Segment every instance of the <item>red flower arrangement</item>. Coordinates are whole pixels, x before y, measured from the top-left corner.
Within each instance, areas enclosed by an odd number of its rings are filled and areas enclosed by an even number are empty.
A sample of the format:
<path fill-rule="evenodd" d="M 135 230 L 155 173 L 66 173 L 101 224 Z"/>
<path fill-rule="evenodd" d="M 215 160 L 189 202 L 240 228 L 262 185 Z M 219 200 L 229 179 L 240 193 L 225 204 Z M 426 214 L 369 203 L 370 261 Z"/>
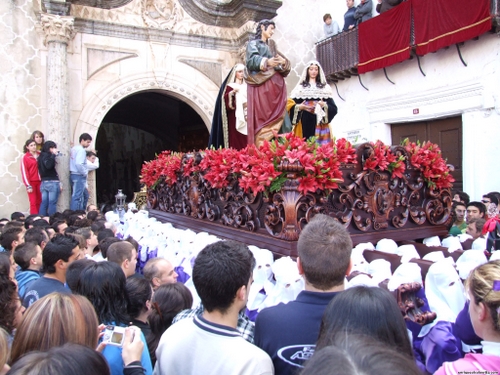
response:
<path fill-rule="evenodd" d="M 443 158 L 439 146 L 428 141 L 421 144 L 418 142 L 411 142 L 406 138 L 402 143 L 409 155 L 411 164 L 422 172 L 423 177 L 430 189 L 438 189 L 451 188 L 452 184 L 455 180 L 450 173 L 450 169 Z"/>
<path fill-rule="evenodd" d="M 241 188 L 256 194 L 260 192 L 266 193 L 279 191 L 287 179 L 286 172 L 281 170 L 280 165 L 284 162 L 291 164 L 300 163 L 300 169 L 298 178 L 299 184 L 298 190 L 303 193 L 334 189 L 338 187 L 338 183 L 343 181 L 340 169 L 340 163 L 356 163 L 355 150 L 350 143 L 344 139 L 340 139 L 331 144 L 319 146 L 314 140 L 307 141 L 289 133 L 285 135 L 276 135 L 276 139 L 265 143 L 259 149 L 252 144 L 239 151 L 231 148 L 223 149 L 207 149 L 199 152 L 204 156 L 199 165 L 195 164 L 194 158 L 184 158 L 182 153 L 162 152 L 155 160 L 144 163 L 141 172 L 141 181 L 149 187 L 154 187 L 162 177 L 168 185 L 173 185 L 177 180 L 177 175 L 189 176 L 194 173 L 201 173 L 203 177 L 213 188 L 222 188 L 227 186 L 232 179 L 237 179 Z"/>
<path fill-rule="evenodd" d="M 231 148 L 223 149 L 208 149 L 199 151 L 203 158 L 198 164 L 187 154 L 164 151 L 155 160 L 144 163 L 141 172 L 141 182 L 145 183 L 149 188 L 154 187 L 162 178 L 170 186 L 177 182 L 179 176 L 188 176 L 199 173 L 213 188 L 224 188 L 236 179 L 243 191 L 266 194 L 280 191 L 287 179 L 287 172 L 282 170 L 282 166 L 286 164 L 297 165 L 298 190 L 302 193 L 325 191 L 338 188 L 338 183 L 343 181 L 340 167 L 341 163 L 357 163 L 355 150 L 350 142 L 343 138 L 321 146 L 312 139 L 307 141 L 290 133 L 283 135 L 277 135 L 272 141 L 266 142 L 258 148 L 252 144 L 239 151 Z M 450 188 L 454 181 L 438 146 L 429 142 L 413 143 L 406 140 L 402 143 L 408 154 L 412 166 L 421 172 L 430 189 Z M 379 141 L 372 143 L 373 151 L 363 165 L 363 170 L 377 170 L 390 172 L 393 178 L 402 178 L 406 168 L 406 156 L 393 154 L 389 146 Z"/>
<path fill-rule="evenodd" d="M 378 170 L 382 171 L 387 170 L 392 173 L 392 178 L 398 177 L 402 178 L 406 168 L 405 165 L 405 158 L 402 154 L 398 157 L 393 154 L 389 146 L 385 145 L 378 139 L 375 143 L 371 142 L 370 143 L 373 147 L 373 152 L 365 162 L 363 169 L 366 170 Z"/>

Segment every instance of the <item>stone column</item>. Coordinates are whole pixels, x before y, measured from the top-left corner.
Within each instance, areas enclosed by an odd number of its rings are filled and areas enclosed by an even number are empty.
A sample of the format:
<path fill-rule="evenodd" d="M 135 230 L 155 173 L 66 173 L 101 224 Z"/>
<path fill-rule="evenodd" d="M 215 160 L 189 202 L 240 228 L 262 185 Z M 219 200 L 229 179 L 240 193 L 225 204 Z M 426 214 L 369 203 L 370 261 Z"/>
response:
<path fill-rule="evenodd" d="M 57 145 L 62 155 L 58 157 L 57 169 L 63 189 L 58 202 L 58 211 L 62 211 L 69 208 L 70 196 L 69 163 L 70 144 L 72 141 L 70 127 L 69 97 L 67 51 L 68 44 L 73 38 L 75 34 L 74 29 L 74 17 L 47 14 L 41 14 L 41 26 L 44 33 L 44 43 L 47 47 L 47 62 L 46 67 L 47 71 L 46 86 L 47 110 L 48 115 L 45 139 L 54 141 Z"/>

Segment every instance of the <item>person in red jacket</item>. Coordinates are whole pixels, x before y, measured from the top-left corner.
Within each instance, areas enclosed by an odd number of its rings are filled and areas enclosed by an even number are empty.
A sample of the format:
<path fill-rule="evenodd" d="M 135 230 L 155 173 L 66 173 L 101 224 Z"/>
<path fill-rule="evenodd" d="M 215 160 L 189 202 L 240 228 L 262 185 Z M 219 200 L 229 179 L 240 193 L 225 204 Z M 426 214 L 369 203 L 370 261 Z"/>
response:
<path fill-rule="evenodd" d="M 24 150 L 25 154 L 22 156 L 21 163 L 21 173 L 23 182 L 26 186 L 27 191 L 30 204 L 30 214 L 38 214 L 41 202 L 41 194 L 40 189 L 41 181 L 38 169 L 37 159 L 39 154 L 35 140 L 30 139 L 25 142 Z"/>

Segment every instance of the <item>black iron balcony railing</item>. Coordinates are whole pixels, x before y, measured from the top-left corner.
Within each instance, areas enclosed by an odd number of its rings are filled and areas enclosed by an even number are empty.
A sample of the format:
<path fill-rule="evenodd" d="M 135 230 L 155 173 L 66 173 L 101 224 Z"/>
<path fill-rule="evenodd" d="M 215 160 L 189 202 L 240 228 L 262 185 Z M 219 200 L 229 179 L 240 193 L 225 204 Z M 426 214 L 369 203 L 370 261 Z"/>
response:
<path fill-rule="evenodd" d="M 354 29 L 347 32 L 343 32 L 327 39 L 321 41 L 316 44 L 316 57 L 323 68 L 327 79 L 331 82 L 336 82 L 352 76 L 358 76 L 358 64 L 360 63 L 359 50 L 359 34 L 358 29 Z M 500 0 L 490 0 L 491 26 L 491 31 L 500 34 Z M 413 13 L 412 12 L 410 26 L 410 41 L 409 41 L 411 56 L 418 56 L 415 51 L 415 29 Z M 378 16 L 366 22 L 379 22 Z M 378 35 L 372 35 L 368 38 L 378 38 Z M 457 44 L 457 48 L 460 58 L 461 56 L 459 46 Z M 395 25 L 394 33 L 398 32 Z M 476 37 L 471 39 L 478 39 Z"/>

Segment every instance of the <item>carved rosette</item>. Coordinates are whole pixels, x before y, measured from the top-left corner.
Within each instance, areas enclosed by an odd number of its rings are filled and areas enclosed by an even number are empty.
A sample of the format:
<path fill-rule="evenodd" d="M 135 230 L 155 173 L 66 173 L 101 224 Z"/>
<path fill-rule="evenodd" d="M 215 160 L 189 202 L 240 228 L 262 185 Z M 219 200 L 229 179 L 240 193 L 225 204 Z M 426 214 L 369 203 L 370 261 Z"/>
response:
<path fill-rule="evenodd" d="M 55 42 L 63 43 L 67 45 L 74 37 L 76 33 L 74 27 L 74 18 L 69 16 L 62 16 L 43 13 L 41 16 L 40 22 L 44 35 L 44 45 L 48 45 L 48 43 Z"/>
<path fill-rule="evenodd" d="M 144 21 L 148 27 L 167 30 L 171 30 L 183 16 L 180 8 L 176 1 L 172 0 L 143 0 L 143 17 Z"/>

